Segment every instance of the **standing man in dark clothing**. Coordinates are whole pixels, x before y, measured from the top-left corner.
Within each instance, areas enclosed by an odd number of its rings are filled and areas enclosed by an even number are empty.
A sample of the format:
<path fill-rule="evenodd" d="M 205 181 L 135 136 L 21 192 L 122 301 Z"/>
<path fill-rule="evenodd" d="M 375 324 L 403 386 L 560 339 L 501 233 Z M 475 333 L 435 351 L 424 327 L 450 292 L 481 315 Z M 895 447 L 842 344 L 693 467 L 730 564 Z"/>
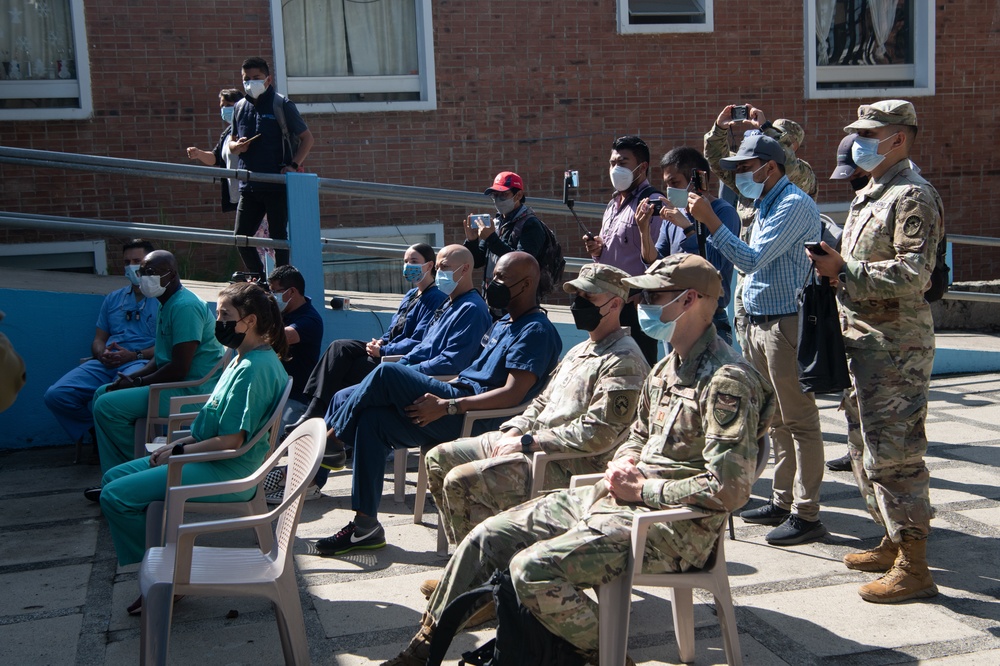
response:
<path fill-rule="evenodd" d="M 247 97 L 236 104 L 233 117 L 233 130 L 229 142 L 229 151 L 239 157 L 238 168 L 260 173 L 283 174 L 292 171 L 302 171 L 302 166 L 314 143 L 314 138 L 291 101 L 275 93 L 267 62 L 258 56 L 246 59 L 242 66 L 242 76 Z M 271 237 L 275 239 L 287 239 L 287 192 L 284 184 L 241 182 L 235 229 L 235 235 L 253 236 L 257 231 L 265 214 L 268 218 Z M 263 273 L 263 265 L 254 247 L 239 247 L 239 253 L 248 272 Z M 276 266 L 287 265 L 290 251 L 277 249 L 275 253 Z M 286 130 L 289 141 L 285 140 Z M 292 150 L 297 140 L 298 146 Z"/>
<path fill-rule="evenodd" d="M 630 135 L 617 138 L 613 144 L 609 162 L 609 177 L 616 192 L 605 211 L 599 236 L 586 235 L 583 239 L 588 253 L 596 261 L 619 268 L 631 276 L 643 275 L 646 269 L 642 254 L 642 237 L 635 218 L 638 204 L 645 199 L 665 200 L 648 182 L 650 154 L 647 144 L 638 136 Z M 643 333 L 639 325 L 636 304 L 629 302 L 621 313 L 621 324 L 630 328 L 631 334 L 651 367 L 658 360 L 659 342 Z M 650 222 L 656 230 L 660 228 L 662 221 L 659 215 L 654 215 Z"/>
<path fill-rule="evenodd" d="M 483 293 L 485 297 L 486 285 L 491 281 L 496 264 L 503 255 L 516 250 L 530 254 L 541 263 L 547 240 L 547 235 L 543 224 L 532 209 L 525 204 L 523 179 L 512 171 L 503 171 L 496 175 L 492 185 L 483 192 L 492 199 L 498 214 L 492 220 L 490 226 L 477 227 L 471 223 L 471 216 L 466 217 L 464 224 L 466 239 L 464 245 L 473 255 L 475 268 L 485 267 L 483 278 Z M 548 293 L 553 287 L 543 267 L 540 295 Z M 502 317 L 503 312 L 493 313 L 496 318 Z"/>

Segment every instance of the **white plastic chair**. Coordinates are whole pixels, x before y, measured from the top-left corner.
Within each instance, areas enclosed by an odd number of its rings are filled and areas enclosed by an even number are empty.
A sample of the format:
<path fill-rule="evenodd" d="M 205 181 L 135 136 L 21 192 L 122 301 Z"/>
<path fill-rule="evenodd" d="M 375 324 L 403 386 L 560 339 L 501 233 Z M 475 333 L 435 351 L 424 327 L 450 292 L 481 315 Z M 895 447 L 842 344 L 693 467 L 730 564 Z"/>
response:
<path fill-rule="evenodd" d="M 319 418 L 308 421 L 293 431 L 253 476 L 234 481 L 186 486 L 168 485 L 166 498 L 167 510 L 165 545 L 148 550 L 139 569 L 139 582 L 143 603 L 141 630 L 140 663 L 161 665 L 167 662 L 174 595 L 209 596 L 263 596 L 271 600 L 275 611 L 285 664 L 306 665 L 310 663 L 308 645 L 292 554 L 293 539 L 302 510 L 302 496 L 318 469 L 326 441 L 326 425 Z M 182 524 L 185 502 L 193 498 L 236 492 L 258 486 L 287 452 L 288 466 L 284 498 L 280 505 L 261 514 L 200 523 Z M 199 535 L 266 526 L 269 532 L 275 520 L 277 540 L 267 554 L 256 548 L 232 548 L 194 546 Z"/>
<path fill-rule="evenodd" d="M 633 514 L 631 539 L 631 556 L 624 575 L 598 588 L 600 666 L 619 666 L 625 662 L 630 614 L 632 587 L 637 586 L 670 587 L 674 628 L 680 661 L 687 663 L 695 660 L 694 622 L 692 589 L 697 588 L 710 590 L 713 595 L 721 629 L 728 665 L 742 666 L 742 656 L 739 645 L 738 632 L 730 590 L 724 550 L 726 522 L 720 528 L 715 549 L 703 569 L 688 572 L 647 574 L 642 573 L 647 533 L 650 525 L 706 517 L 709 513 L 689 508 L 673 508 L 664 510 Z M 760 476 L 767 464 L 770 444 L 768 436 L 764 435 L 758 441 L 757 464 L 753 481 Z M 595 474 L 572 477 L 571 487 L 593 484 L 604 476 Z"/>
<path fill-rule="evenodd" d="M 609 451 L 616 450 L 627 437 L 630 429 L 626 428 L 614 441 L 611 445 L 602 451 L 594 452 L 547 452 L 539 451 L 532 454 L 532 481 L 529 498 L 534 498 L 540 494 L 544 485 L 545 469 L 550 462 L 603 455 Z"/>
<path fill-rule="evenodd" d="M 227 365 L 232 358 L 233 350 L 227 348 L 221 358 L 206 375 L 199 379 L 166 383 L 158 383 L 149 385 L 149 393 L 146 416 L 137 420 L 135 424 L 134 447 L 134 458 L 140 458 L 146 455 L 146 443 L 153 440 L 157 427 L 166 427 L 169 419 L 169 414 L 165 416 L 159 416 L 159 405 L 161 393 L 166 390 L 174 390 L 201 386 L 220 373 Z"/>
<path fill-rule="evenodd" d="M 243 446 L 232 450 L 170 456 L 168 460 L 167 486 L 180 486 L 183 465 L 191 463 L 236 458 L 247 452 L 267 432 L 269 436 L 269 454 L 274 451 L 280 434 L 280 419 L 291 390 L 293 379 L 289 376 L 284 390 L 271 415 L 258 431 L 247 438 Z M 244 502 L 193 502 L 185 507 L 187 512 L 226 514 L 247 516 L 265 513 L 267 506 L 263 484 L 260 484 L 252 498 Z M 146 549 L 163 544 L 164 501 L 156 501 L 149 504 L 146 514 Z M 274 540 L 269 526 L 261 525 L 256 530 L 257 541 L 263 553 L 270 550 Z M 174 433 L 175 417 L 192 420 L 196 414 L 185 413 L 171 416 L 169 432 Z"/>

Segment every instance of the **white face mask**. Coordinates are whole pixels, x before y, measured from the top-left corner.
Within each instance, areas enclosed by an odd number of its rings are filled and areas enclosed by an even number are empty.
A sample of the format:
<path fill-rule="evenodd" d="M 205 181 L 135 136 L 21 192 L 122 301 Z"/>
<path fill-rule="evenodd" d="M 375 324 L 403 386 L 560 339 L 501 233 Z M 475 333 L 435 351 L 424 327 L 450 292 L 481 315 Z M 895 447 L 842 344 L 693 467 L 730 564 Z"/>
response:
<path fill-rule="evenodd" d="M 247 95 L 254 99 L 256 99 L 267 90 L 266 80 L 251 80 L 247 81 L 244 81 L 244 88 Z"/>
<path fill-rule="evenodd" d="M 514 211 L 518 204 L 518 202 L 513 197 L 509 199 L 500 199 L 498 198 L 494 199 L 494 203 L 497 210 L 501 215 L 507 215 Z"/>
<path fill-rule="evenodd" d="M 130 264 L 125 266 L 125 275 L 133 286 L 140 286 L 140 279 L 138 273 L 139 265 Z"/>
<path fill-rule="evenodd" d="M 140 277 L 140 290 L 147 298 L 156 298 L 160 296 L 165 292 L 166 288 L 161 282 L 161 276 L 155 275 L 144 275 Z"/>
<path fill-rule="evenodd" d="M 678 209 L 686 209 L 688 204 L 688 190 L 680 188 L 676 188 L 667 186 L 667 190 L 666 195 L 671 204 Z"/>
<path fill-rule="evenodd" d="M 610 178 L 616 191 L 621 192 L 627 191 L 632 184 L 634 177 L 634 173 L 626 167 L 619 165 L 615 165 L 609 172 Z"/>

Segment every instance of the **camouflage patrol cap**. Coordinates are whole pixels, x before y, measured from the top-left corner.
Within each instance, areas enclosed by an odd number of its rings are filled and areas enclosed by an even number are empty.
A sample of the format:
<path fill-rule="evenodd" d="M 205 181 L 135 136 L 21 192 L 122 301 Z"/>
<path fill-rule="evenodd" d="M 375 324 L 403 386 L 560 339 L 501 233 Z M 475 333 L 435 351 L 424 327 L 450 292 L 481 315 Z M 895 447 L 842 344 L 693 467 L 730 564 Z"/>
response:
<path fill-rule="evenodd" d="M 591 294 L 608 293 L 627 300 L 629 288 L 622 283 L 629 277 L 627 273 L 615 267 L 598 263 L 591 263 L 582 266 L 576 279 L 563 283 L 563 290 L 568 293 L 586 292 Z"/>
<path fill-rule="evenodd" d="M 660 290 L 675 289 L 682 290 L 693 289 L 703 295 L 718 299 L 723 292 L 721 275 L 709 261 L 699 255 L 679 253 L 657 260 L 641 275 L 628 278 L 623 282 L 629 287 L 647 290 Z"/>
<path fill-rule="evenodd" d="M 858 119 L 844 128 L 844 131 L 848 133 L 863 129 L 873 129 L 891 125 L 918 126 L 915 109 L 910 102 L 903 100 L 883 100 L 872 104 L 858 106 Z"/>
<path fill-rule="evenodd" d="M 791 148 L 791 144 L 796 144 L 800 147 L 804 144 L 805 132 L 801 125 L 794 121 L 784 118 L 773 121 L 772 126 L 782 134 L 778 137 L 778 142 Z"/>

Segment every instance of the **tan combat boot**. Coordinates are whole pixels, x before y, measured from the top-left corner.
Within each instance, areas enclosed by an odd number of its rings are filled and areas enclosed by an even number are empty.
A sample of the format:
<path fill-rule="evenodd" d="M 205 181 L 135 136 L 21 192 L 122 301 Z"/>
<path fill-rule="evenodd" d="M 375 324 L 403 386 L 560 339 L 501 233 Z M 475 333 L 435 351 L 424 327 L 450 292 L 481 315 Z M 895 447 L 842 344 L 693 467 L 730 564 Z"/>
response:
<path fill-rule="evenodd" d="M 420 593 L 424 595 L 425 599 L 429 600 L 439 583 L 441 579 L 425 579 L 419 586 Z"/>
<path fill-rule="evenodd" d="M 899 544 L 898 555 L 891 569 L 879 579 L 859 588 L 859 594 L 864 600 L 875 603 L 895 603 L 918 598 L 927 598 L 937 595 L 938 591 L 929 571 L 926 559 L 926 539 L 919 540 L 905 540 Z"/>
<path fill-rule="evenodd" d="M 848 569 L 869 572 L 886 572 L 891 568 L 896 559 L 898 552 L 898 545 L 890 540 L 887 535 L 882 537 L 880 544 L 874 549 L 848 554 L 843 557 L 843 561 Z"/>
<path fill-rule="evenodd" d="M 435 626 L 432 618 L 425 613 L 419 630 L 410 643 L 399 655 L 381 664 L 381 666 L 425 666 L 429 655 L 432 634 Z"/>

